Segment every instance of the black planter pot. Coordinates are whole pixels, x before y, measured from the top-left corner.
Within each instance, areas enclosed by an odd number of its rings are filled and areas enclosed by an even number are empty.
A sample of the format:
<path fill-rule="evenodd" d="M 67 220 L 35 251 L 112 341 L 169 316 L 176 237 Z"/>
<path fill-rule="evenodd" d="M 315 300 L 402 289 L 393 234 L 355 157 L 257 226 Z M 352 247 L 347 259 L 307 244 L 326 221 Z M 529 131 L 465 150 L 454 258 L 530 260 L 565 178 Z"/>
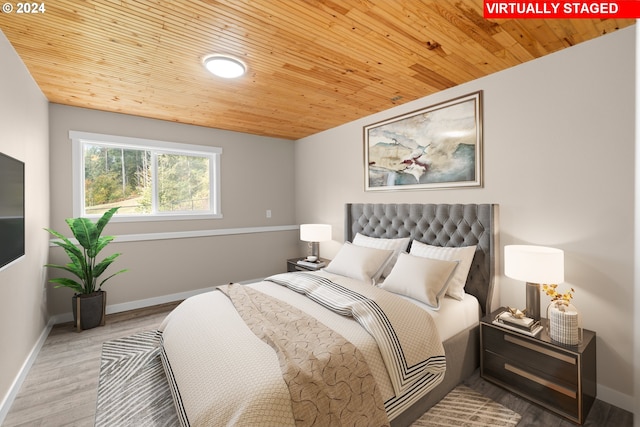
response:
<path fill-rule="evenodd" d="M 99 326 L 103 326 L 105 323 L 106 291 L 98 291 L 90 294 L 77 294 L 72 297 L 72 308 L 74 319 L 74 323 L 78 332 L 82 330 L 90 329 Z"/>

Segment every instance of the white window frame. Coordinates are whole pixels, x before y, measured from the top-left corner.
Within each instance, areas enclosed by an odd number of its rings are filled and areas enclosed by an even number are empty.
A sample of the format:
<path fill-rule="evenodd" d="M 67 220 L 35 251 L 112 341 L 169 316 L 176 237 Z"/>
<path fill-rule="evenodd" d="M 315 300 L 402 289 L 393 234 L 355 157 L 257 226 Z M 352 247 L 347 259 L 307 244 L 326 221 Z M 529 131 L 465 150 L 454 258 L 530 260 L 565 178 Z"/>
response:
<path fill-rule="evenodd" d="M 108 145 L 130 149 L 138 149 L 150 151 L 154 160 L 158 154 L 173 154 L 206 157 L 210 159 L 210 210 L 206 212 L 154 212 L 147 214 L 138 214 L 134 215 L 118 214 L 112 218 L 112 222 L 126 222 L 166 220 L 205 219 L 218 219 L 223 217 L 221 211 L 220 182 L 220 159 L 222 152 L 222 148 L 128 137 L 93 133 L 74 131 L 69 131 L 69 137 L 72 143 L 73 193 L 73 216 L 78 217 L 97 218 L 102 215 L 86 214 L 84 210 L 85 206 L 85 198 L 83 149 L 85 144 L 93 144 Z M 157 181 L 157 171 L 154 166 L 153 171 L 154 186 Z M 153 206 L 156 206 L 157 193 L 153 192 Z"/>

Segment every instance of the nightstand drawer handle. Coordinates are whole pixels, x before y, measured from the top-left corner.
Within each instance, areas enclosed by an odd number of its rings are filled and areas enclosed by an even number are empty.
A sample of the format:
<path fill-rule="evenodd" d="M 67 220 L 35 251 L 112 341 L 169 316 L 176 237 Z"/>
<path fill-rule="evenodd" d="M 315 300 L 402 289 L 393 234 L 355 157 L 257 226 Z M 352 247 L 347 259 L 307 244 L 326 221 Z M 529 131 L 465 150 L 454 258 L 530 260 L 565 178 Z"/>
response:
<path fill-rule="evenodd" d="M 561 386 L 557 384 L 544 379 L 514 366 L 508 363 L 504 363 L 504 368 L 508 371 L 535 382 L 541 385 L 566 395 L 574 399 L 576 398 L 576 392 L 565 387 Z"/>
<path fill-rule="evenodd" d="M 509 342 L 552 357 L 559 360 L 572 364 L 576 365 L 576 359 L 558 352 L 542 347 L 541 347 L 529 342 L 510 335 L 504 335 L 504 340 Z"/>

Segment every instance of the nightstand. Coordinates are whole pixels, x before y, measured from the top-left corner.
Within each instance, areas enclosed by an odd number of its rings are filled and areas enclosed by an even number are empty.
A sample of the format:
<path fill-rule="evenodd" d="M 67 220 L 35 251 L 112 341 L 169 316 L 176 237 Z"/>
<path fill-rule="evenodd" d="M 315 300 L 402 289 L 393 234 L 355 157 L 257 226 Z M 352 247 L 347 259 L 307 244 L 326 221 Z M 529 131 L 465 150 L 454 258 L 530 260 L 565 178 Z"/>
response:
<path fill-rule="evenodd" d="M 298 261 L 306 258 L 304 257 L 298 257 L 300 258 L 287 259 L 287 272 L 304 271 L 316 271 L 320 268 L 316 268 L 308 267 L 303 265 L 297 264 Z M 322 268 L 329 264 L 330 260 L 322 258 L 319 258 L 320 261 L 324 261 L 325 265 Z"/>
<path fill-rule="evenodd" d="M 596 398 L 596 335 L 594 331 L 583 330 L 583 342 L 575 347 L 551 341 L 545 329 L 536 337 L 532 337 L 492 324 L 493 319 L 504 310 L 504 307 L 482 318 L 480 326 L 481 346 L 480 371 L 481 377 L 566 418 L 578 424 L 583 424 Z"/>

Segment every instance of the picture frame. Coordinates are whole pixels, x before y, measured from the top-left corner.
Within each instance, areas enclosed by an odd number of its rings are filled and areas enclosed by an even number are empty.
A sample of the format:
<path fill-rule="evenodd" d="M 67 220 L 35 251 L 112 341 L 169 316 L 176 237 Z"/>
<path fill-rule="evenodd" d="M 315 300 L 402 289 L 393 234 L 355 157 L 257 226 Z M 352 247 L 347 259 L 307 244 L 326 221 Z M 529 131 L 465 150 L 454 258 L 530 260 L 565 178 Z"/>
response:
<path fill-rule="evenodd" d="M 482 187 L 483 172 L 482 91 L 477 91 L 460 97 L 363 127 L 364 138 L 365 176 L 365 191 L 416 190 Z"/>

